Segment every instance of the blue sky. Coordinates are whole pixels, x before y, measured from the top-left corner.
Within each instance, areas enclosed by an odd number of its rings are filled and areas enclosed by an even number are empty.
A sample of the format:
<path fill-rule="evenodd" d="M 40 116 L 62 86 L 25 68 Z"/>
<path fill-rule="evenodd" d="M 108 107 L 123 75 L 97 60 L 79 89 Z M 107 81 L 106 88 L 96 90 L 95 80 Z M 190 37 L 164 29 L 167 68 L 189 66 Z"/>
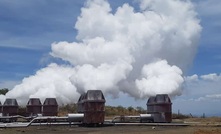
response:
<path fill-rule="evenodd" d="M 2 0 L 0 2 L 0 78 L 0 88 L 8 88 L 12 89 L 15 85 L 21 82 L 23 78 L 34 74 L 38 70 L 46 66 L 52 62 L 63 63 L 61 60 L 52 58 L 49 54 L 51 50 L 51 45 L 53 42 L 66 41 L 71 42 L 76 41 L 75 37 L 78 33 L 74 28 L 75 23 L 80 13 L 80 8 L 84 5 L 84 1 L 64 0 L 61 1 L 57 0 L 46 1 L 24 0 L 23 1 L 17 0 L 12 1 Z M 199 76 L 215 73 L 219 76 L 221 71 L 221 31 L 221 0 L 191 0 L 194 4 L 199 17 L 201 21 L 200 23 L 203 29 L 201 34 L 200 43 L 198 50 L 192 65 L 186 73 L 185 76 L 191 76 L 195 74 Z M 198 101 L 193 101 L 193 99 L 197 99 L 200 97 L 205 97 L 205 95 L 210 93 L 207 92 L 201 96 L 198 96 L 197 93 L 193 94 L 189 94 L 184 91 L 183 95 L 174 99 L 174 112 L 181 108 L 181 112 L 197 114 L 199 110 L 211 109 L 215 111 L 206 110 L 205 112 L 211 115 L 219 115 L 221 112 L 221 108 L 210 108 L 213 104 L 215 105 L 220 103 L 221 99 L 214 101 L 208 101 L 204 102 Z M 110 105 L 116 105 L 120 104 L 124 106 L 137 105 L 145 107 L 146 101 L 142 100 L 135 101 L 126 95 L 122 94 L 120 99 L 112 100 L 108 98 Z M 136 7 L 137 3 L 129 0 L 110 0 L 111 7 L 115 10 L 119 6 L 126 2 Z M 221 94 L 221 88 L 212 93 L 213 94 Z M 191 110 L 189 107 L 199 106 Z"/>

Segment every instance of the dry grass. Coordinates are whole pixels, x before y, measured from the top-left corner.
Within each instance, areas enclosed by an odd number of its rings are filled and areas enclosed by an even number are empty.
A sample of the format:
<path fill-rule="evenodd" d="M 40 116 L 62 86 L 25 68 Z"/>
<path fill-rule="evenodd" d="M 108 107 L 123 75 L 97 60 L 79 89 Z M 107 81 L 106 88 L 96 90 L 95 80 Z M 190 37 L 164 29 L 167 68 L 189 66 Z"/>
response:
<path fill-rule="evenodd" d="M 210 117 L 206 118 L 188 118 L 183 120 L 185 121 L 192 122 L 196 122 L 209 123 L 216 123 L 221 122 L 221 117 Z"/>

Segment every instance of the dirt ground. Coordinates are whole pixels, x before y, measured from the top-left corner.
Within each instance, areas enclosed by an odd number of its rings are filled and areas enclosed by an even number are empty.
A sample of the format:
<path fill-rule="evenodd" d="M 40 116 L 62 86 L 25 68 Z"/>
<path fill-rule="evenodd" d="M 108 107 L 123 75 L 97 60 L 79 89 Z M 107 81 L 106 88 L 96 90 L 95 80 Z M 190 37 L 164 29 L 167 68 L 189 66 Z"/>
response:
<path fill-rule="evenodd" d="M 71 126 L 73 127 L 67 126 L 30 126 L 32 127 L 22 128 L 14 128 L 0 129 L 0 134 L 72 134 L 76 133 L 81 134 L 128 134 L 221 134 L 221 127 L 217 127 L 193 126 L 184 127 L 164 126 L 154 126 L 156 127 L 150 126 L 118 126 L 98 127 L 95 128 L 91 127 L 85 127 Z"/>
<path fill-rule="evenodd" d="M 173 122 L 181 123 L 186 122 L 184 123 L 191 125 L 189 126 L 148 126 L 141 124 L 143 125 L 131 126 L 117 126 L 97 127 L 85 127 L 71 126 L 71 127 L 67 125 L 61 126 L 31 126 L 24 128 L 0 128 L 0 134 L 75 134 L 73 133 L 82 134 L 134 134 L 221 134 L 221 118 L 217 118 L 216 117 L 212 118 L 191 118 L 183 120 L 173 120 Z"/>

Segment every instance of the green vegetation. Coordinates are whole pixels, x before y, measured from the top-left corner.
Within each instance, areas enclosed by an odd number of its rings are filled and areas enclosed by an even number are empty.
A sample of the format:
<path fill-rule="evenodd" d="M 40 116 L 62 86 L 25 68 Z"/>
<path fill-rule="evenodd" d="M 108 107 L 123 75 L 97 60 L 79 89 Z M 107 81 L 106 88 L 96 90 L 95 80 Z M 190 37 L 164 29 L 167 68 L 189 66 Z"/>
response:
<path fill-rule="evenodd" d="M 0 96 L 1 94 L 4 95 L 10 90 L 6 88 L 2 88 L 4 89 L 0 89 Z"/>
<path fill-rule="evenodd" d="M 137 107 L 135 108 L 131 106 L 127 107 L 119 106 L 105 106 L 105 115 L 108 116 L 126 115 L 137 115 L 142 113 L 146 113 L 146 111 L 141 107 Z M 72 103 L 74 104 L 69 104 L 62 106 L 59 107 L 59 116 L 63 116 L 68 114 L 69 113 L 77 113 L 77 104 Z"/>
<path fill-rule="evenodd" d="M 112 106 L 105 106 L 106 117 L 107 116 L 112 116 L 119 115 L 123 115 L 128 112 L 127 109 L 121 106 L 114 107 Z"/>
<path fill-rule="evenodd" d="M 142 107 L 137 107 L 135 108 L 131 106 L 127 107 L 124 107 L 120 105 L 118 106 L 105 106 L 105 116 L 110 117 L 124 115 L 134 115 L 145 114 L 147 110 Z M 77 113 L 77 104 L 72 103 L 74 104 L 69 104 L 62 106 L 59 107 L 59 116 L 63 116 L 68 114 L 69 113 Z M 172 116 L 173 119 L 183 119 L 192 118 L 194 117 L 190 115 L 186 115 L 179 113 L 180 114 L 173 113 Z"/>
<path fill-rule="evenodd" d="M 172 116 L 173 119 L 183 119 L 190 118 L 192 116 L 181 114 L 180 112 L 179 114 L 173 113 Z"/>
<path fill-rule="evenodd" d="M 62 106 L 59 107 L 59 113 L 58 111 L 59 116 L 63 116 L 68 114 L 69 113 L 77 113 L 77 104 L 73 103 L 74 104 L 69 104 Z"/>
<path fill-rule="evenodd" d="M 19 107 L 18 110 L 18 115 L 25 116 L 26 116 L 26 107 Z"/>
<path fill-rule="evenodd" d="M 110 106 L 105 106 L 105 115 L 108 116 L 124 115 L 137 115 L 142 113 L 146 113 L 146 111 L 141 107 L 137 107 L 135 108 L 131 106 L 127 107 L 128 108 L 121 106 L 116 106 L 118 107 Z"/>

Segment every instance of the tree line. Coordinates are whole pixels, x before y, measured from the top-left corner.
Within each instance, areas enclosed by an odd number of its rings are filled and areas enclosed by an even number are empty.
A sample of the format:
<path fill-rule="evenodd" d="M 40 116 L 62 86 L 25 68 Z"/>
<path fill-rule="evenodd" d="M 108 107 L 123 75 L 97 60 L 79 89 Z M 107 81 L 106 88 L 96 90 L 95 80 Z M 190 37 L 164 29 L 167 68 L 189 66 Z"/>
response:
<path fill-rule="evenodd" d="M 10 90 L 7 88 L 2 88 L 4 89 L 0 89 L 0 95 L 4 95 Z"/>
<path fill-rule="evenodd" d="M 105 116 L 110 116 L 127 115 L 132 115 L 145 114 L 146 112 L 146 110 L 142 107 L 136 107 L 128 106 L 130 107 L 125 107 L 118 105 L 120 106 L 105 106 Z M 73 103 L 74 104 L 70 104 L 64 105 L 59 107 L 59 112 L 58 112 L 61 116 L 65 115 L 69 113 L 77 113 L 77 104 Z"/>

